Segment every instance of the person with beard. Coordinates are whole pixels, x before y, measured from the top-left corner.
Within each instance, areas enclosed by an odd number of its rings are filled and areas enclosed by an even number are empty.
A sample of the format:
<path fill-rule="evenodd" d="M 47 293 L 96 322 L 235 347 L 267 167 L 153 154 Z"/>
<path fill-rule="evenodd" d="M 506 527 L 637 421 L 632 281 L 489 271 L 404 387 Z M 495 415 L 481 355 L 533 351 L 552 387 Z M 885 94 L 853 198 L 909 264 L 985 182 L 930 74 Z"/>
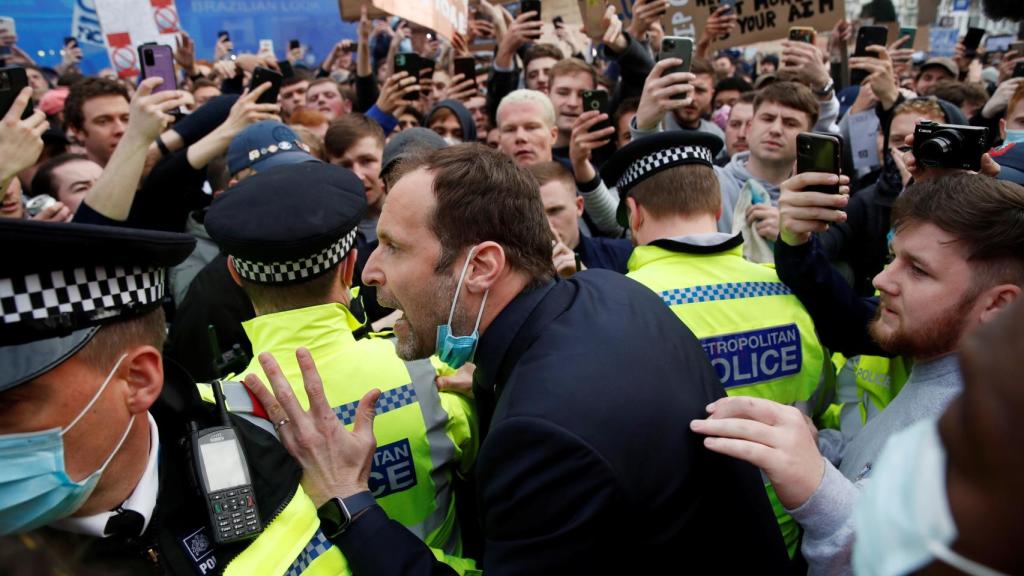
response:
<path fill-rule="evenodd" d="M 395 330 L 400 358 L 424 358 L 436 353 L 453 367 L 475 358 L 473 394 L 485 436 L 477 461 L 477 501 L 485 542 L 483 571 L 488 575 L 650 573 L 682 561 L 693 573 L 786 573 L 789 562 L 758 472 L 753 466 L 706 451 L 686 423 L 724 392 L 697 339 L 649 289 L 612 271 L 588 270 L 558 281 L 551 259 L 551 237 L 535 179 L 502 153 L 478 144 L 462 144 L 402 163 L 377 227 L 381 243 L 366 266 L 364 281 L 378 286 L 380 302 L 405 311 Z M 349 508 L 345 500 L 365 494 L 374 448 L 374 391 L 360 400 L 352 433 L 344 429 L 319 398 L 322 382 L 311 359 L 301 350 L 312 415 L 300 407 L 272 357 L 266 354 L 262 363 L 274 393 L 252 374 L 245 383 L 276 422 L 286 415 L 292 423 L 280 429 L 283 442 L 304 463 L 305 485 L 317 486 L 318 500 L 332 499 L 348 521 L 328 533 L 357 574 L 451 574 L 421 543 L 377 506 Z"/>
<path fill-rule="evenodd" d="M 632 140 L 664 130 L 690 130 L 710 133 L 725 141 L 725 135 L 717 125 L 706 118 L 711 112 L 714 83 L 714 71 L 710 63 L 704 59 L 693 59 L 689 76 L 682 76 L 683 73 L 666 73 L 670 67 L 681 64 L 680 59 L 664 59 L 654 66 L 646 82 L 640 106 L 631 126 Z M 654 97 L 658 91 L 664 92 L 676 87 L 681 82 L 686 82 L 694 88 L 689 102 L 673 107 L 655 105 Z"/>
<path fill-rule="evenodd" d="M 718 401 L 708 407 L 709 419 L 693 421 L 693 430 L 708 436 L 706 447 L 758 465 L 771 480 L 782 503 L 805 530 L 802 549 L 813 573 L 850 574 L 854 516 L 863 482 L 868 479 L 888 438 L 920 421 L 937 418 L 964 388 L 957 353 L 966 335 L 997 317 L 1019 297 L 1024 283 L 1024 228 L 1020 224 L 1024 206 L 1024 187 L 981 175 L 949 170 L 918 170 L 912 157 L 908 166 L 919 179 L 893 203 L 893 262 L 873 280 L 880 298 L 858 299 L 823 259 L 812 236 L 832 222 L 842 220 L 841 212 L 820 207 L 829 204 L 822 196 L 835 196 L 834 207 L 841 208 L 845 197 L 806 191 L 807 186 L 844 184 L 849 178 L 820 173 L 803 173 L 784 182 L 783 195 L 809 197 L 808 202 L 791 201 L 782 213 L 782 231 L 776 250 L 779 275 L 809 309 L 824 344 L 847 355 L 870 354 L 901 355 L 913 361 L 913 368 L 899 395 L 849 442 L 820 452 L 815 433 L 796 409 L 759 399 L 733 398 Z"/>

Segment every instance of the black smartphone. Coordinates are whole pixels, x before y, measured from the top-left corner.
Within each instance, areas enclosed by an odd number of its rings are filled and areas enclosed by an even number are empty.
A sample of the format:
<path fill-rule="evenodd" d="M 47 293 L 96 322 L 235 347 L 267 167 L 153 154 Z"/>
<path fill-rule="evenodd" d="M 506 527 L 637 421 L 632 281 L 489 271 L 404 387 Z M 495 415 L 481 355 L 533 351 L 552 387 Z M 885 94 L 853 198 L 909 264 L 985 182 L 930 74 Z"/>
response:
<path fill-rule="evenodd" d="M 258 98 L 256 103 L 261 104 L 276 104 L 278 101 L 279 92 L 283 78 L 282 74 L 274 70 L 262 67 L 256 67 L 253 72 L 249 88 L 250 92 L 267 82 L 271 82 L 271 87 Z"/>
<path fill-rule="evenodd" d="M 157 76 L 163 79 L 162 83 L 153 89 L 153 93 L 177 89 L 175 67 L 172 47 L 168 45 L 152 43 L 145 43 L 138 47 L 141 75 L 141 79 Z"/>
<path fill-rule="evenodd" d="M 1024 77 L 1024 62 L 1017 62 L 1014 67 L 1012 78 L 1020 78 Z"/>
<path fill-rule="evenodd" d="M 877 57 L 877 53 L 867 51 L 868 47 L 873 45 L 886 46 L 887 42 L 888 31 L 886 27 L 882 26 L 862 26 L 858 31 L 854 54 L 853 57 Z M 865 70 L 855 69 L 851 69 L 850 72 L 851 85 L 859 85 L 867 78 L 868 74 Z"/>
<path fill-rule="evenodd" d="M 556 16 L 552 21 L 554 27 L 557 28 L 561 28 L 564 24 L 564 20 L 562 16 Z"/>
<path fill-rule="evenodd" d="M 659 60 L 672 57 L 681 59 L 684 63 L 667 69 L 664 74 L 670 74 L 678 72 L 689 72 L 692 64 L 693 44 L 693 38 L 681 37 L 667 36 L 662 39 L 659 55 Z M 685 99 L 684 95 L 677 94 L 672 98 L 677 99 Z"/>
<path fill-rule="evenodd" d="M 520 5 L 520 14 L 528 12 L 535 12 L 534 16 L 530 18 L 530 21 L 539 21 L 541 18 L 541 0 L 521 0 Z"/>
<path fill-rule="evenodd" d="M 810 27 L 796 26 L 789 28 L 789 41 L 801 42 L 811 44 L 815 44 L 816 34 L 815 29 Z"/>
<path fill-rule="evenodd" d="M 286 60 L 278 60 L 277 64 L 283 78 L 287 78 L 291 77 L 295 75 L 293 66 L 290 61 Z"/>
<path fill-rule="evenodd" d="M 814 172 L 840 174 L 842 151 L 842 141 L 838 136 L 814 133 L 800 133 L 797 138 L 797 173 Z M 832 186 L 811 186 L 804 189 L 807 191 L 840 194 L 839 184 Z"/>
<path fill-rule="evenodd" d="M 291 39 L 288 46 L 289 50 L 293 50 L 299 48 L 300 48 L 301 45 L 299 40 L 297 39 Z"/>
<path fill-rule="evenodd" d="M 899 30 L 899 38 L 901 38 L 909 36 L 909 40 L 904 43 L 900 48 L 907 49 L 912 48 L 915 42 L 916 36 L 917 28 L 911 27 L 901 27 Z"/>
<path fill-rule="evenodd" d="M 1024 42 L 1015 42 L 1010 44 L 1009 50 L 1015 52 L 1016 57 L 1024 56 Z"/>
<path fill-rule="evenodd" d="M 962 42 L 964 46 L 966 54 L 969 58 L 975 56 L 982 39 L 987 31 L 984 28 L 970 27 Z"/>
<path fill-rule="evenodd" d="M 582 93 L 583 112 L 587 112 L 593 110 L 607 114 L 608 104 L 608 92 L 601 90 L 587 90 Z M 591 127 L 591 131 L 599 131 L 610 126 L 610 122 L 606 119 Z"/>
<path fill-rule="evenodd" d="M 13 105 L 21 90 L 29 85 L 26 70 L 22 67 L 10 67 L 8 68 L 0 68 L 0 119 L 5 116 Z M 29 117 L 33 112 L 33 105 L 30 99 L 21 117 L 23 119 Z"/>
<path fill-rule="evenodd" d="M 230 36 L 228 31 L 224 30 L 220 30 L 217 34 L 218 41 L 222 39 L 226 41 L 230 41 Z"/>
<path fill-rule="evenodd" d="M 218 408 L 222 410 L 222 425 L 200 429 L 195 422 L 190 423 L 191 430 L 188 447 L 192 460 L 191 467 L 202 498 L 207 506 L 213 540 L 219 544 L 223 544 L 255 538 L 263 529 L 245 453 L 225 409 L 220 381 L 214 381 L 213 386 Z"/>
<path fill-rule="evenodd" d="M 418 62 L 418 74 L 420 78 L 431 78 L 436 67 L 436 62 L 432 59 L 427 58 L 417 55 L 416 61 Z"/>
<path fill-rule="evenodd" d="M 410 76 L 419 80 L 420 63 L 417 55 L 410 53 L 399 53 L 394 55 L 394 61 L 393 72 L 396 74 L 400 72 L 407 72 Z M 416 90 L 405 94 L 403 99 L 413 101 L 420 99 L 420 91 Z"/>
<path fill-rule="evenodd" d="M 735 10 L 735 6 L 738 0 L 720 0 L 719 6 L 723 6 L 728 9 L 722 14 L 727 15 L 732 14 Z M 664 11 L 659 14 L 664 14 Z"/>
<path fill-rule="evenodd" d="M 855 50 L 853 56 L 877 57 L 876 53 L 867 51 L 868 47 L 873 45 L 886 46 L 888 41 L 887 39 L 888 31 L 886 27 L 882 26 L 862 26 L 858 31 Z"/>
<path fill-rule="evenodd" d="M 534 16 L 530 17 L 529 21 L 533 22 L 541 20 L 541 4 L 540 0 L 522 0 L 520 3 L 520 14 L 531 12 L 535 12 Z M 538 40 L 542 34 L 538 33 L 531 39 Z"/>
<path fill-rule="evenodd" d="M 462 74 L 464 79 L 475 79 L 476 75 L 476 65 L 475 58 L 471 57 L 459 57 L 454 59 L 453 70 L 455 75 Z"/>

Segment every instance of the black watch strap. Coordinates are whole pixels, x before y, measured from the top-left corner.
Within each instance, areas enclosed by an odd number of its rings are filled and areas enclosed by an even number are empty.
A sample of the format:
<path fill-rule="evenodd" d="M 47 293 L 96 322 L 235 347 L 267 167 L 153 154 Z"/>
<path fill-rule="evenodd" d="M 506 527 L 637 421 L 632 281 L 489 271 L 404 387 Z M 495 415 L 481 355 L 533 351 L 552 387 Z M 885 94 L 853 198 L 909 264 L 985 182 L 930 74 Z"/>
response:
<path fill-rule="evenodd" d="M 372 494 L 368 491 L 364 491 L 342 499 L 352 518 L 354 518 L 362 511 L 376 504 L 376 501 Z"/>

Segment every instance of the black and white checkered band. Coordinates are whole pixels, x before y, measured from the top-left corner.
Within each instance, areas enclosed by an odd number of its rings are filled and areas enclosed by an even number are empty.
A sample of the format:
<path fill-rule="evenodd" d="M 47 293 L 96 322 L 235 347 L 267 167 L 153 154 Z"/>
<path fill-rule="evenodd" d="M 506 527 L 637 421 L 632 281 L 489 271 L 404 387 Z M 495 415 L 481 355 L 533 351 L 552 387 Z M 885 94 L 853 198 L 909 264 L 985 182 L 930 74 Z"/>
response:
<path fill-rule="evenodd" d="M 617 187 L 620 191 L 624 191 L 640 180 L 665 167 L 686 163 L 696 163 L 701 162 L 711 166 L 713 161 L 713 157 L 710 149 L 702 146 L 678 146 L 660 150 L 646 155 L 632 163 L 618 180 Z"/>
<path fill-rule="evenodd" d="M 289 284 L 318 276 L 341 261 L 355 243 L 357 228 L 353 228 L 348 234 L 318 253 L 295 261 L 279 262 L 259 262 L 248 260 L 233 256 L 235 266 L 240 276 L 244 279 L 263 284 Z"/>
<path fill-rule="evenodd" d="M 80 329 L 118 318 L 137 314 L 160 305 L 165 293 L 165 272 L 164 268 L 124 267 L 79 268 L 13 277 L 0 277 L 0 314 L 4 332 L 35 333 L 41 335 L 46 333 Z"/>

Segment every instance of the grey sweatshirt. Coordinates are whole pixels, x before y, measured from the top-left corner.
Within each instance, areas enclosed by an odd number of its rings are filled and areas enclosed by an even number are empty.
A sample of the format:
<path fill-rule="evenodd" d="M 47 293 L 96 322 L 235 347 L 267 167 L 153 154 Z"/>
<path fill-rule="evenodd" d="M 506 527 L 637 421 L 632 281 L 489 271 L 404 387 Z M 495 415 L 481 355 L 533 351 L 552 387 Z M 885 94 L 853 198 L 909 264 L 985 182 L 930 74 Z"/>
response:
<path fill-rule="evenodd" d="M 889 437 L 922 419 L 939 417 L 951 401 L 962 392 L 963 386 L 957 355 L 951 354 L 935 360 L 915 364 L 905 385 L 897 396 L 880 415 L 868 422 L 860 433 L 842 448 L 839 469 L 826 459 L 824 476 L 817 490 L 803 505 L 789 512 L 805 530 L 802 551 L 809 565 L 809 574 L 852 574 L 851 556 L 854 542 L 853 518 L 860 491 L 869 477 L 871 469 Z"/>
<path fill-rule="evenodd" d="M 734 210 L 744 186 L 748 180 L 754 178 L 747 169 L 747 163 L 750 157 L 750 151 L 735 154 L 730 163 L 723 167 L 715 167 L 715 171 L 719 181 L 722 199 L 722 213 L 718 221 L 718 228 L 720 232 L 731 233 Z M 779 186 L 763 180 L 756 179 L 769 195 L 772 205 L 777 207 L 780 194 Z"/>

